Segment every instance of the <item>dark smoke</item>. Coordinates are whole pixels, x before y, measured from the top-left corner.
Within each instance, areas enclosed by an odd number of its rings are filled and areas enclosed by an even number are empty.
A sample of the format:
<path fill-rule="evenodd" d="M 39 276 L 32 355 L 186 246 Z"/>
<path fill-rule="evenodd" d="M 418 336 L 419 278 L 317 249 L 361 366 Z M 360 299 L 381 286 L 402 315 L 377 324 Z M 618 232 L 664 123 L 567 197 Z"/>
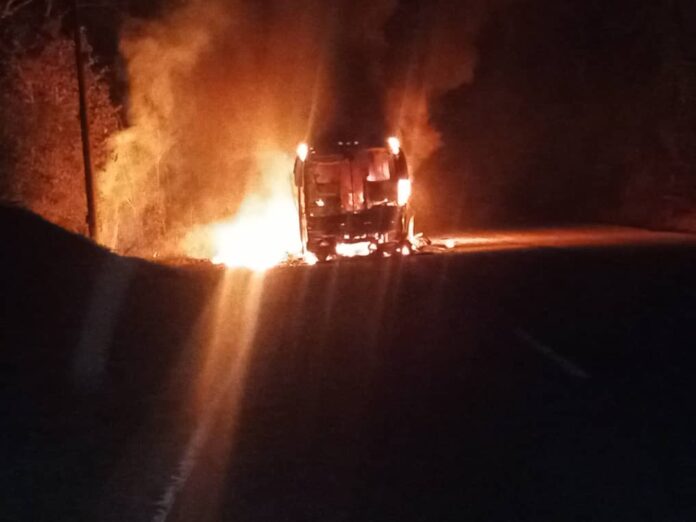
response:
<path fill-rule="evenodd" d="M 374 1 L 344 2 L 335 4 L 330 65 L 328 65 L 332 103 L 334 107 L 333 117 L 318 123 L 317 136 L 326 138 L 359 139 L 381 143 L 387 137 L 385 63 L 387 46 L 383 33 L 384 26 L 393 13 L 396 3 L 390 0 Z"/>

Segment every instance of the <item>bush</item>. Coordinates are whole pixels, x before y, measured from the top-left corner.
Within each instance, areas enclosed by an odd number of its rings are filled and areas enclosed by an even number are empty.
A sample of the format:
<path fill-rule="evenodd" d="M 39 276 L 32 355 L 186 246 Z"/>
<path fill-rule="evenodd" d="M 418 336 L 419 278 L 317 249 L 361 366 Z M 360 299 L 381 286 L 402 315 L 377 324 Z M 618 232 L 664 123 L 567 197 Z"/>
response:
<path fill-rule="evenodd" d="M 18 203 L 66 229 L 81 233 L 86 231 L 86 206 L 77 84 L 73 40 L 63 36 L 46 36 L 35 48 L 17 50 L 6 57 L 0 87 L 0 133 L 2 172 L 0 176 L 0 197 Z M 117 112 L 110 99 L 108 84 L 95 70 L 89 59 L 85 68 L 94 169 L 106 161 L 107 137 L 118 128 Z"/>

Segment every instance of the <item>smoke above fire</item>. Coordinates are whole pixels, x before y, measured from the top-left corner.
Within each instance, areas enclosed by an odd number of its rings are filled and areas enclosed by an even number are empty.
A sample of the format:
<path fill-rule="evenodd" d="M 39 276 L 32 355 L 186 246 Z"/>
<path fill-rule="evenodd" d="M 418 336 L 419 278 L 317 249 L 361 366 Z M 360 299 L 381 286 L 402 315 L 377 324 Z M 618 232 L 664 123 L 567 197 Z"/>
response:
<path fill-rule="evenodd" d="M 391 19 L 390 59 L 387 67 L 391 80 L 386 86 L 387 107 L 386 111 L 389 128 L 401 136 L 405 150 L 409 151 L 410 164 L 417 171 L 422 162 L 441 146 L 441 135 L 431 122 L 431 106 L 438 98 L 450 91 L 473 81 L 477 56 L 475 45 L 476 38 L 487 8 L 492 4 L 476 0 L 462 1 L 402 2 Z"/>
<path fill-rule="evenodd" d="M 475 58 L 471 42 L 477 23 L 477 9 L 454 2 L 426 7 L 425 2 L 369 1 L 273 0 L 259 1 L 190 0 L 172 7 L 155 20 L 129 22 L 122 33 L 121 52 L 127 66 L 129 93 L 127 100 L 128 127 L 112 138 L 112 159 L 99 175 L 101 242 L 118 251 L 149 255 L 194 255 L 213 258 L 214 238 L 220 224 L 232 225 L 235 216 L 253 216 L 265 222 L 264 230 L 273 228 L 268 219 L 281 220 L 284 237 L 292 233 L 286 227 L 297 215 L 291 215 L 293 152 L 298 142 L 321 135 L 347 133 L 357 136 L 400 134 L 412 164 L 416 166 L 437 148 L 440 135 L 430 126 L 429 107 L 433 98 L 472 78 Z M 282 212 L 268 207 L 284 200 Z M 231 228 L 239 232 L 239 222 Z M 259 242 L 274 238 L 258 237 Z"/>

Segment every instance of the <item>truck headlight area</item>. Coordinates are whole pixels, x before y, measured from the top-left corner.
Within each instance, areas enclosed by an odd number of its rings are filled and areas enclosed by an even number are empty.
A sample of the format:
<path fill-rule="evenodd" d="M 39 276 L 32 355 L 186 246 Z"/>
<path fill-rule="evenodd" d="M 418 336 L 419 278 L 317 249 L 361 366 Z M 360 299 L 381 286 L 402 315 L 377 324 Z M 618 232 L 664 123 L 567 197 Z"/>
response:
<path fill-rule="evenodd" d="M 297 148 L 296 152 L 299 159 L 303 162 L 307 159 L 308 154 L 309 150 L 307 143 L 300 143 Z"/>
<path fill-rule="evenodd" d="M 397 204 L 400 206 L 405 206 L 408 202 L 410 198 L 412 189 L 411 185 L 411 181 L 408 179 L 399 179 L 397 187 Z"/>
<path fill-rule="evenodd" d="M 387 139 L 387 143 L 392 154 L 397 155 L 400 153 L 401 143 L 400 145 L 400 140 L 396 137 L 392 136 Z"/>

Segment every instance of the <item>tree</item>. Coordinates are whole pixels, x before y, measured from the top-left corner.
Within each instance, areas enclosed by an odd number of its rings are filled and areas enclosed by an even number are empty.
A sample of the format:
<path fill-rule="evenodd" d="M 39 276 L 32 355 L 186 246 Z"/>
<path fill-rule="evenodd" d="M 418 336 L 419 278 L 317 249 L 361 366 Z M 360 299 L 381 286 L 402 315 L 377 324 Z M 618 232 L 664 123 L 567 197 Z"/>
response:
<path fill-rule="evenodd" d="M 85 233 L 86 205 L 82 162 L 77 83 L 75 75 L 74 49 L 72 40 L 53 31 L 47 31 L 35 46 L 16 49 L 4 59 L 4 73 L 0 81 L 0 160 L 2 166 L 0 177 L 0 196 L 26 207 L 59 225 L 80 233 Z M 110 100 L 108 84 L 90 62 L 86 72 L 93 155 L 95 166 L 105 163 L 108 137 L 118 128 L 117 112 Z"/>

